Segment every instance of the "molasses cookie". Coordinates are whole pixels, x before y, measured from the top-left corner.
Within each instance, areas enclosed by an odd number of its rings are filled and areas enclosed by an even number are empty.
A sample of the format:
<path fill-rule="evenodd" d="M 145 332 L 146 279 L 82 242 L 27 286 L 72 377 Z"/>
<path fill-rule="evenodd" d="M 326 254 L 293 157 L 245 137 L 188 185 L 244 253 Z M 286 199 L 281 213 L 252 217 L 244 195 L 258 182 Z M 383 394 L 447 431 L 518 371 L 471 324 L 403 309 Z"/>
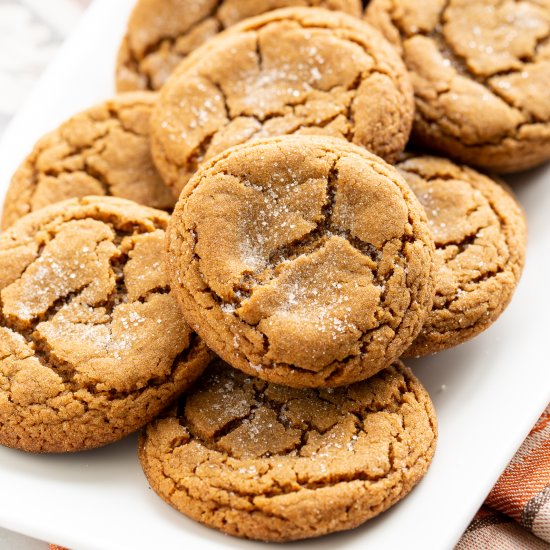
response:
<path fill-rule="evenodd" d="M 168 285 L 163 268 L 163 241 L 169 214 L 108 196 L 65 201 L 25 216 L 0 236 L 0 291 L 1 305 L 0 330 L 0 444 L 32 452 L 54 452 L 75 451 L 97 447 L 117 440 L 147 423 L 195 380 L 202 373 L 210 358 L 208 351 L 182 319 L 175 298 Z"/>
<path fill-rule="evenodd" d="M 251 142 L 228 150 L 201 168 L 182 193 L 171 220 L 168 233 L 168 259 L 172 285 L 188 322 L 214 351 L 236 368 L 269 381 L 296 387 L 331 387 L 365 379 L 388 366 L 411 345 L 432 306 L 434 245 L 422 207 L 396 170 L 371 153 L 337 138 L 306 136 L 288 136 Z"/>
<path fill-rule="evenodd" d="M 452 347 L 472 338 L 490 326 L 503 311 L 510 301 L 520 278 L 524 262 L 526 242 L 526 222 L 520 207 L 511 192 L 487 177 L 464 166 L 458 166 L 447 160 L 434 157 L 423 156 L 408 158 L 396 165 L 426 210 L 436 247 L 436 290 L 433 307 L 419 335 L 406 354 L 410 356 L 424 355 Z"/>
<path fill-rule="evenodd" d="M 483 0 L 474 2 L 463 0 L 413 2 L 409 0 L 372 0 L 367 9 L 367 20 L 378 28 L 400 49 L 411 75 L 416 97 L 415 138 L 421 143 L 465 162 L 499 172 L 513 172 L 531 167 L 550 159 L 550 28 L 550 5 L 548 1 Z"/>
<path fill-rule="evenodd" d="M 33 151 L 24 161 L 13 177 L 4 203 L 2 225 L 4 229 L 26 214 L 43 207 L 63 200 L 91 195 L 111 195 L 132 200 L 144 205 L 171 211 L 175 203 L 173 195 L 163 182 L 155 168 L 150 155 L 149 136 L 149 121 L 156 94 L 145 92 L 123 94 L 76 115 L 37 142 Z"/>
<path fill-rule="evenodd" d="M 201 162 L 232 146 L 257 138 L 297 133 L 332 135 L 362 146 L 389 161 L 394 160 L 407 141 L 413 117 L 413 95 L 407 71 L 398 55 L 376 30 L 357 19 L 342 13 L 310 8 L 288 8 L 246 20 L 206 44 L 183 61 L 162 90 L 152 118 L 152 144 L 154 160 L 165 181 L 178 194 Z"/>
<path fill-rule="evenodd" d="M 407 495 L 427 471 L 435 450 L 437 431 L 434 409 L 424 388 L 408 369 L 398 362 L 366 381 L 334 390 L 297 390 L 265 382 L 245 375 L 216 360 L 178 405 L 152 422 L 143 432 L 139 444 L 139 456 L 150 485 L 170 505 L 195 520 L 234 536 L 270 541 L 288 541 L 313 537 L 353 528 L 385 510 Z"/>
<path fill-rule="evenodd" d="M 340 10 L 357 17 L 361 15 L 361 0 L 138 0 L 129 19 L 127 32 L 120 47 L 117 61 L 116 80 L 118 91 L 160 89 L 177 64 L 192 51 L 226 28 L 244 19 L 275 9 L 292 6 L 320 7 L 333 10 Z"/>

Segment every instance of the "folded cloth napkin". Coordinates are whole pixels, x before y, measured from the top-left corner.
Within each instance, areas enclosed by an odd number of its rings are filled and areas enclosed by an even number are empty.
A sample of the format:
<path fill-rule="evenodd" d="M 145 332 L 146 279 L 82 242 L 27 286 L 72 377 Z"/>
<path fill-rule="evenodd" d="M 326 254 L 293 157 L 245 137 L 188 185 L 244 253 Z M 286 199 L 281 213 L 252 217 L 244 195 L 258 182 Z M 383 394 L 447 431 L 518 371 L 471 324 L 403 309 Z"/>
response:
<path fill-rule="evenodd" d="M 494 487 L 480 510 L 457 545 L 456 550 L 476 550 L 495 548 L 506 550 L 527 549 L 548 549 L 550 542 L 550 404 L 536 424 Z"/>
<path fill-rule="evenodd" d="M 455 550 L 485 550 L 489 549 L 510 550 L 547 550 L 550 544 L 550 403 L 498 481 L 457 545 Z M 55 545 L 50 545 L 50 550 L 67 550 Z"/>

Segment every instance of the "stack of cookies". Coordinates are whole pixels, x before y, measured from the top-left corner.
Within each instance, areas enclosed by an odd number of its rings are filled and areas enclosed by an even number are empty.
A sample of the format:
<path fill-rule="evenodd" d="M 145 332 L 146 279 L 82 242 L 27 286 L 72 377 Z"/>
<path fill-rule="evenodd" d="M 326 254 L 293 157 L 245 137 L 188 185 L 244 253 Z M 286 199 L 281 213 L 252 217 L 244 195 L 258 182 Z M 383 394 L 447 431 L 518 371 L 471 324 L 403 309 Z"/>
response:
<path fill-rule="evenodd" d="M 117 96 L 74 117 L 40 140 L 14 176 L 5 201 L 0 239 L 0 444 L 32 452 L 70 452 L 107 445 L 142 427 L 138 455 L 150 485 L 168 503 L 191 518 L 232 535 L 270 541 L 299 540 L 355 527 L 401 500 L 427 472 L 438 439 L 435 413 L 427 392 L 400 359 L 434 353 L 464 343 L 490 326 L 510 302 L 524 264 L 526 227 L 522 211 L 507 185 L 453 160 L 412 152 L 421 147 L 494 172 L 512 172 L 550 160 L 550 113 L 546 93 L 550 71 L 550 5 L 507 2 L 429 2 L 421 5 L 402 0 L 372 0 L 362 21 L 359 0 L 276 1 L 138 0 L 117 58 Z"/>

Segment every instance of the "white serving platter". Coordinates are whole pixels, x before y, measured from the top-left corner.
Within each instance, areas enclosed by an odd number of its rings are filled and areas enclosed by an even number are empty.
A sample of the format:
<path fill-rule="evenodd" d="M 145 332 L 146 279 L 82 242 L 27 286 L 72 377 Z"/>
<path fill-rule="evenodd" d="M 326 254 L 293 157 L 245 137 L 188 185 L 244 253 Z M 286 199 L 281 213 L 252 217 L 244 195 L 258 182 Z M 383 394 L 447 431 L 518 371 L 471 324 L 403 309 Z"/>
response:
<path fill-rule="evenodd" d="M 550 361 L 547 351 L 550 334 L 550 165 L 521 175 L 509 178 L 527 213 L 530 232 L 527 266 L 513 302 L 498 322 L 481 337 L 456 349 L 410 363 L 431 394 L 438 412 L 440 435 L 437 453 L 428 475 L 406 499 L 382 516 L 351 532 L 291 545 L 302 550 L 316 549 L 381 550 L 408 548 L 452 549 L 506 465 L 550 399 Z M 99 450 L 67 456 L 37 456 L 0 448 L 0 526 L 77 550 L 99 550 L 118 549 L 144 550 L 171 548 L 214 550 L 223 548 L 264 549 L 270 546 L 227 537 L 185 518 L 161 501 L 147 485 L 136 456 L 136 439 L 134 435 L 117 444 Z M 13 171 L 32 147 L 36 139 L 75 112 L 112 95 L 115 56 L 133 0 L 95 0 L 0 142 L 0 193 L 3 197 Z"/>

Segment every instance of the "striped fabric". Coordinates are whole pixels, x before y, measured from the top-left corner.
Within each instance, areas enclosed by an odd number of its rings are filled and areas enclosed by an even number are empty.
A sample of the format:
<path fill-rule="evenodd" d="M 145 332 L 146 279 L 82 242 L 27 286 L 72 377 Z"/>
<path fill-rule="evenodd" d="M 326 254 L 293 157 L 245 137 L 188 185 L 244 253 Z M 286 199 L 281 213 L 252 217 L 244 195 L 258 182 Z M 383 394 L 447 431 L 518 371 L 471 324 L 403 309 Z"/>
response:
<path fill-rule="evenodd" d="M 549 405 L 506 469 L 489 495 L 485 503 L 472 522 L 457 546 L 455 550 L 508 549 L 550 549 L 550 405 Z"/>
<path fill-rule="evenodd" d="M 483 505 L 454 550 L 547 550 L 549 545 L 524 529 L 512 519 Z"/>

